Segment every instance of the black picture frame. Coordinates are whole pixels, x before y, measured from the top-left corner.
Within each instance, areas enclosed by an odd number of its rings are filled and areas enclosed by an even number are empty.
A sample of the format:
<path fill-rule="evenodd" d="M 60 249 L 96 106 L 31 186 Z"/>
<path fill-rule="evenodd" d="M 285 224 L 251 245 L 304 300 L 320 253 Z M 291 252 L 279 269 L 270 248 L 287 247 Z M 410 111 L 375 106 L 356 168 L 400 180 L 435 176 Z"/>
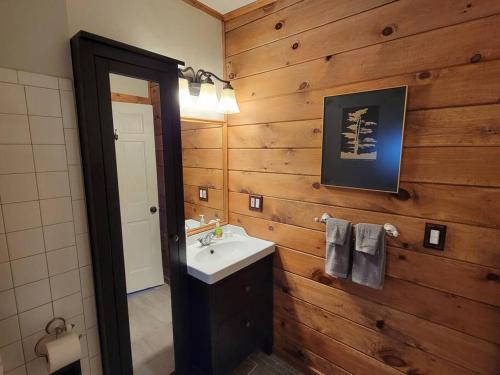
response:
<path fill-rule="evenodd" d="M 107 375 L 133 375 L 131 351 L 119 199 L 109 74 L 113 73 L 158 82 L 160 87 L 164 167 L 166 198 L 166 214 L 168 245 L 170 256 L 170 280 L 176 374 L 189 374 L 188 342 L 189 338 L 188 305 L 188 281 L 186 261 L 186 244 L 184 222 L 182 161 L 180 117 L 178 99 L 178 68 L 183 62 L 132 46 L 80 30 L 71 40 L 71 46 L 79 127 L 90 238 L 103 372 Z"/>
<path fill-rule="evenodd" d="M 394 87 L 325 97 L 324 101 L 321 184 L 330 186 L 395 193 L 399 191 L 399 184 L 406 106 L 407 94 L 407 86 Z"/>

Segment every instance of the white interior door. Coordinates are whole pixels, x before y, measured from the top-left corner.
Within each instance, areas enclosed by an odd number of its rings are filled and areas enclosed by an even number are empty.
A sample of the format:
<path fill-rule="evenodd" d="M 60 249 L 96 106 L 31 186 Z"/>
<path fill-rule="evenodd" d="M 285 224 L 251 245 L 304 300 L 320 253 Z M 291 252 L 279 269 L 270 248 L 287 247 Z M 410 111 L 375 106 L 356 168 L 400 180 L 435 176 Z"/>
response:
<path fill-rule="evenodd" d="M 115 143 L 119 189 L 122 231 L 126 276 L 127 293 L 133 292 L 163 284 L 163 276 L 158 201 L 157 173 L 156 166 L 153 111 L 151 105 L 113 102 L 113 122 L 118 138 Z"/>

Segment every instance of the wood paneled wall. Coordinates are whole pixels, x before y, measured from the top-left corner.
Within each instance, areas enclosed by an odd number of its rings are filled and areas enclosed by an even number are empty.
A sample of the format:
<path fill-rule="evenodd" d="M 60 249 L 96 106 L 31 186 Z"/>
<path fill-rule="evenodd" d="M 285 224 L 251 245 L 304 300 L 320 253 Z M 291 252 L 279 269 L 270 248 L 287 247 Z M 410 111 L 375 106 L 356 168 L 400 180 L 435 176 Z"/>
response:
<path fill-rule="evenodd" d="M 228 116 L 228 176 L 230 222 L 244 227 L 249 233 L 278 243 L 275 261 L 275 352 L 310 374 L 500 374 L 500 40 L 500 2 L 496 0 L 278 0 L 271 4 L 226 22 L 226 72 L 237 92 L 241 114 Z M 394 86 L 409 85 L 400 192 L 393 194 L 331 188 L 319 184 L 322 129 L 322 96 Z M 324 212 L 355 222 L 393 223 L 400 229 L 400 239 L 389 239 L 385 288 L 379 291 L 327 276 L 324 272 L 324 225 L 312 221 Z M 422 244 L 426 221 L 448 225 L 446 249 L 442 252 L 425 249 Z M 265 195 L 263 213 L 248 210 L 248 193 Z"/>
<path fill-rule="evenodd" d="M 224 158 L 223 139 L 224 133 L 222 124 L 195 120 L 191 121 L 184 118 L 181 122 L 181 130 L 183 165 L 184 195 L 185 217 L 196 220 L 200 219 L 199 215 L 203 214 L 207 223 L 211 220 L 216 219 L 225 220 L 224 213 Z M 199 201 L 199 187 L 208 187 L 208 201 Z"/>

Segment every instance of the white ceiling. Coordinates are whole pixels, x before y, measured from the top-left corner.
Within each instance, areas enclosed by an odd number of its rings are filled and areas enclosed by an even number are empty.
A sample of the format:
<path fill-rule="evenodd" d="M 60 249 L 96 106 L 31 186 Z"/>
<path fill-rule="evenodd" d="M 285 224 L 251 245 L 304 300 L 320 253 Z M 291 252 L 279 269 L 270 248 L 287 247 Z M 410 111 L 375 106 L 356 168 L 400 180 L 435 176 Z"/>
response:
<path fill-rule="evenodd" d="M 224 14 L 246 5 L 251 3 L 256 0 L 198 0 L 201 2 L 222 14 Z"/>

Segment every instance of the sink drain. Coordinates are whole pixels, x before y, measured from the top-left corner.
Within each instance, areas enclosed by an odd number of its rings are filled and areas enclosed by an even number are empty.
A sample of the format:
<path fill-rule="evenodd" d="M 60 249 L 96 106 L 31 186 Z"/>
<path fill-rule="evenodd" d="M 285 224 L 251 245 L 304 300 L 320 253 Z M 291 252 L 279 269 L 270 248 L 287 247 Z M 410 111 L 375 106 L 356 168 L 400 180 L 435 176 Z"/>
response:
<path fill-rule="evenodd" d="M 214 254 L 215 252 L 215 250 L 211 249 L 210 250 L 210 254 Z"/>

